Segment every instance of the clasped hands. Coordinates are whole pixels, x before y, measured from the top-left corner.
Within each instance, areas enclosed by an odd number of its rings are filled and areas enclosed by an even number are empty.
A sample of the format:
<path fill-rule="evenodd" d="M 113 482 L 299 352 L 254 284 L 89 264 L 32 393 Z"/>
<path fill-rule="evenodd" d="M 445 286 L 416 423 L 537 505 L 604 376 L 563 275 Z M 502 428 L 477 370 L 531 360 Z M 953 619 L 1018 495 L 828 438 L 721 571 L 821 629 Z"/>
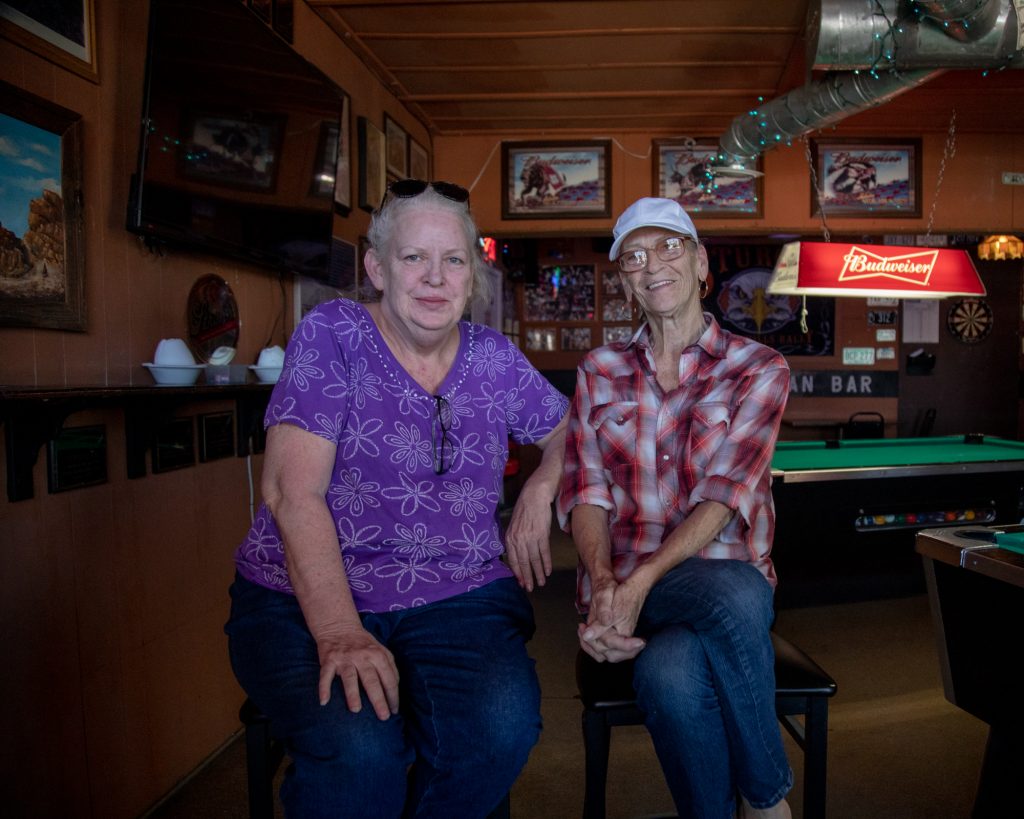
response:
<path fill-rule="evenodd" d="M 578 625 L 578 634 L 581 647 L 587 654 L 599 662 L 620 662 L 635 658 L 647 643 L 641 638 L 633 635 L 647 593 L 625 582 L 621 584 L 610 578 L 593 584 L 590 609 L 586 623 Z"/>

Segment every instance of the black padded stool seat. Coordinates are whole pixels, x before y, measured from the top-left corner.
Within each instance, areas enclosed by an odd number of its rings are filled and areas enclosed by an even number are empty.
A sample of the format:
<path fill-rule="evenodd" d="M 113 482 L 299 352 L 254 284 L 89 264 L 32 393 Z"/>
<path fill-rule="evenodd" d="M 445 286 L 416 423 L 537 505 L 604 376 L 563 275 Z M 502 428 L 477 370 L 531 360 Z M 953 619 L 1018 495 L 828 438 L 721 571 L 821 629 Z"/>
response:
<path fill-rule="evenodd" d="M 804 753 L 803 816 L 807 819 L 823 819 L 825 815 L 826 795 L 828 700 L 837 690 L 836 682 L 804 652 L 784 638 L 773 632 L 771 637 L 775 653 L 776 711 L 782 724 Z M 577 686 L 584 708 L 582 719 L 585 750 L 585 786 L 584 819 L 604 819 L 606 812 L 605 799 L 611 727 L 618 725 L 643 724 L 643 715 L 636 703 L 632 683 L 633 663 L 598 663 L 580 649 L 576 663 Z"/>
<path fill-rule="evenodd" d="M 270 720 L 247 698 L 239 710 L 239 718 L 245 727 L 246 763 L 250 819 L 274 819 L 274 779 L 285 753 L 284 743 L 271 734 Z M 501 803 L 489 814 L 488 819 L 510 819 L 510 799 L 507 793 Z"/>

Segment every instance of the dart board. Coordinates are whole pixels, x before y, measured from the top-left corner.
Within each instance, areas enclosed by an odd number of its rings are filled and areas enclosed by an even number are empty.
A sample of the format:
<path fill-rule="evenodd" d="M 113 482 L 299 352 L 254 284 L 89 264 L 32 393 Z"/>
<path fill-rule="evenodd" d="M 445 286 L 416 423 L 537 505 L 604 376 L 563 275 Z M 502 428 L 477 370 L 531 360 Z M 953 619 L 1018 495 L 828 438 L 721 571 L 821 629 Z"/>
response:
<path fill-rule="evenodd" d="M 992 329 L 993 319 L 993 311 L 986 301 L 974 298 L 963 298 L 954 303 L 947 314 L 947 328 L 952 335 L 963 343 L 972 344 L 977 343 L 986 338 Z"/>

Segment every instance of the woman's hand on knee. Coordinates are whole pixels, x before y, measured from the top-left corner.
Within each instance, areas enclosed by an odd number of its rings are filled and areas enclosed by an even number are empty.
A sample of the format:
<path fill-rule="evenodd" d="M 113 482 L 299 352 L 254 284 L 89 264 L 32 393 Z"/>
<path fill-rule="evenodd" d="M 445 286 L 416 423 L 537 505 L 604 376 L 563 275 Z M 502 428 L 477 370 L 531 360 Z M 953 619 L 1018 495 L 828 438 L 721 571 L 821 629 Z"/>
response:
<path fill-rule="evenodd" d="M 321 669 L 318 690 L 320 704 L 325 706 L 329 702 L 334 676 L 340 678 L 348 709 L 354 713 L 362 709 L 361 689 L 365 694 L 378 718 L 383 721 L 398 711 L 399 701 L 398 688 L 399 674 L 392 654 L 362 627 L 321 638 L 318 642 Z"/>

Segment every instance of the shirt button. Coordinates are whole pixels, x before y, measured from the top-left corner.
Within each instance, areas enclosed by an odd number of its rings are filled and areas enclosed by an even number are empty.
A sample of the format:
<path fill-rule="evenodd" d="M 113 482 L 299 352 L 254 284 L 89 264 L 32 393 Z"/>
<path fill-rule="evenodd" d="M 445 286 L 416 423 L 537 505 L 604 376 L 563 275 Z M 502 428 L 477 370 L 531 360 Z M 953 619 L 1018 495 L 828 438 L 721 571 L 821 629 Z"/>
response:
<path fill-rule="evenodd" d="M 670 457 L 668 454 L 664 454 L 662 457 L 663 462 L 664 461 L 668 461 Z"/>
<path fill-rule="evenodd" d="M 621 424 L 624 422 L 624 418 L 623 416 L 619 416 L 617 419 L 617 421 L 620 425 Z"/>

